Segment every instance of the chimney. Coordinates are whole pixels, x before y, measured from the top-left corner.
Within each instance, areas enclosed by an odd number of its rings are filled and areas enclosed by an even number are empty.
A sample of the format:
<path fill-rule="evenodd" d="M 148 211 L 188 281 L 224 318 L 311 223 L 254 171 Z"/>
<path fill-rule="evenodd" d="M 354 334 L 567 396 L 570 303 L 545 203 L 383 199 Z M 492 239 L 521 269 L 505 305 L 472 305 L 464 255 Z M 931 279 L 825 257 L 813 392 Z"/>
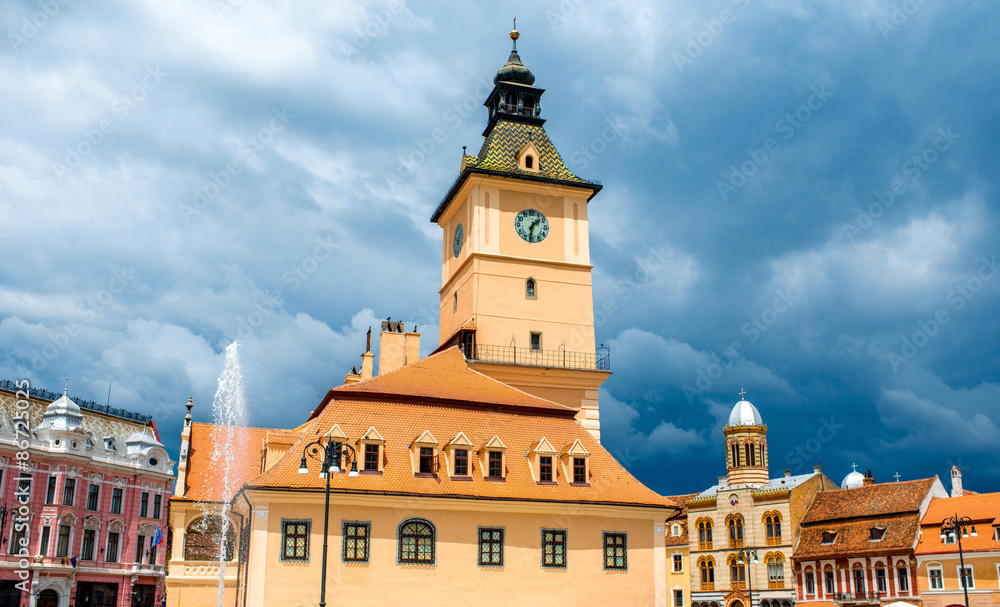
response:
<path fill-rule="evenodd" d="M 402 367 L 405 363 L 405 342 L 404 323 L 400 321 L 394 321 L 390 318 L 382 322 L 382 330 L 380 336 L 379 375 L 383 375 Z"/>
<path fill-rule="evenodd" d="M 373 366 L 374 356 L 371 351 L 371 327 L 368 328 L 366 351 L 362 356 L 362 366 L 360 375 L 362 380 L 372 379 L 373 375 Z"/>
<path fill-rule="evenodd" d="M 414 326 L 414 330 L 410 332 L 405 332 L 405 364 L 408 365 L 419 360 L 420 344 L 420 333 L 416 332 L 416 326 Z"/>
<path fill-rule="evenodd" d="M 357 383 L 362 381 L 362 377 L 356 366 L 351 368 L 351 371 L 345 376 L 344 383 L 345 385 Z"/>
<path fill-rule="evenodd" d="M 874 478 L 870 469 L 867 469 L 863 479 L 863 486 L 867 486 L 875 484 Z"/>
<path fill-rule="evenodd" d="M 953 465 L 950 472 L 951 474 L 951 485 L 952 483 L 951 497 L 963 497 L 962 475 L 959 467 Z"/>
<path fill-rule="evenodd" d="M 791 471 L 790 469 L 785 469 L 784 471 L 784 475 L 786 478 L 792 476 Z"/>
<path fill-rule="evenodd" d="M 817 474 L 821 474 L 822 472 L 821 466 L 817 465 L 818 466 L 813 466 L 814 473 Z"/>

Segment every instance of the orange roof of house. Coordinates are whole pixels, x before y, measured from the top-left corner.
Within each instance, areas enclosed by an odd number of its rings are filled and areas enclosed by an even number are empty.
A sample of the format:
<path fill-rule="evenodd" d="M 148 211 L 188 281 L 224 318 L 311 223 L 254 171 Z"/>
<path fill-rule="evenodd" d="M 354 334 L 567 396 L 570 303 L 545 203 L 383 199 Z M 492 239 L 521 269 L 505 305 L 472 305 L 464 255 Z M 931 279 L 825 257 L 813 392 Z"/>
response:
<path fill-rule="evenodd" d="M 364 474 L 352 479 L 345 473 L 331 475 L 331 487 L 338 492 L 361 492 L 467 498 L 620 504 L 670 508 L 673 503 L 644 486 L 632 476 L 572 417 L 516 407 L 483 408 L 462 408 L 422 402 L 363 399 L 340 400 L 340 390 L 334 390 L 334 398 L 299 442 L 273 467 L 250 483 L 252 487 L 269 488 L 322 489 L 326 482 L 318 476 L 318 460 L 308 459 L 310 474 L 298 474 L 303 449 L 307 443 L 326 434 L 335 423 L 349 438 L 347 442 L 352 445 L 372 426 L 384 437 L 384 474 Z M 453 480 L 448 475 L 443 453 L 439 451 L 438 472 L 435 478 L 415 477 L 411 466 L 410 445 L 427 430 L 443 448 L 462 431 L 473 445 L 483 445 L 497 435 L 506 447 L 506 479 L 500 482 L 485 480 L 480 460 L 470 454 L 472 480 Z M 570 486 L 561 465 L 556 465 L 556 485 L 537 485 L 533 480 L 526 455 L 531 445 L 544 435 L 557 450 L 578 438 L 589 453 L 590 486 Z M 481 384 L 486 387 L 485 397 L 500 401 L 510 397 L 516 402 L 534 402 L 521 392 L 499 389 L 492 380 Z M 437 359 L 436 364 L 446 367 L 439 375 L 453 375 L 451 360 Z M 438 376 L 436 370 L 424 367 L 417 378 Z M 394 379 L 390 385 L 393 390 L 405 388 Z M 444 352 L 449 358 L 459 353 Z M 451 394 L 445 386 L 440 393 Z"/>
<path fill-rule="evenodd" d="M 795 559 L 812 558 L 829 558 L 835 556 L 868 556 L 911 551 L 916 538 L 919 514 L 915 513 L 897 514 L 861 520 L 843 521 L 827 524 L 816 524 L 801 528 L 799 541 L 793 555 Z M 885 530 L 883 537 L 880 541 L 871 541 L 870 536 L 871 529 L 877 527 Z M 822 544 L 823 532 L 833 532 L 837 534 L 832 544 Z"/>
<path fill-rule="evenodd" d="M 672 546 L 687 545 L 689 541 L 687 525 L 687 510 L 686 501 L 699 493 L 693 493 L 691 494 L 672 496 L 667 496 L 666 499 L 676 504 L 679 510 L 669 516 L 667 520 L 667 525 L 665 543 L 668 546 Z M 674 523 L 679 523 L 681 526 L 681 532 L 679 536 L 672 535 L 671 528 Z"/>
<path fill-rule="evenodd" d="M 804 525 L 863 517 L 874 517 L 900 513 L 917 513 L 937 477 L 933 478 L 910 481 L 873 484 L 856 488 L 819 492 L 800 522 Z"/>
<path fill-rule="evenodd" d="M 921 522 L 921 536 L 916 550 L 917 554 L 958 553 L 958 544 L 945 544 L 940 532 L 941 525 L 944 519 L 955 516 L 968 517 L 975 522 L 977 536 L 962 537 L 962 551 L 1000 551 L 1000 541 L 997 540 L 993 526 L 1000 526 L 1000 493 L 989 493 L 950 498 L 933 498 Z"/>
<path fill-rule="evenodd" d="M 550 410 L 576 414 L 572 408 L 529 394 L 487 376 L 470 368 L 458 347 L 453 347 L 401 368 L 365 381 L 341 386 L 333 389 L 315 415 L 325 406 L 330 397 L 343 398 L 358 395 L 364 398 L 381 400 L 387 398 L 397 400 L 401 397 L 437 401 L 447 401 L 463 405 L 480 405 Z"/>
<path fill-rule="evenodd" d="M 239 427 L 234 428 L 233 444 L 237 447 L 232 450 L 234 458 L 230 473 L 229 491 L 225 491 L 222 481 L 222 464 L 213 461 L 215 451 L 214 445 L 225 441 L 225 427 L 206 423 L 192 423 L 187 463 L 187 475 L 184 495 L 176 499 L 205 502 L 213 502 L 230 501 L 243 484 L 260 474 L 262 449 L 264 440 L 270 430 L 265 428 Z"/>

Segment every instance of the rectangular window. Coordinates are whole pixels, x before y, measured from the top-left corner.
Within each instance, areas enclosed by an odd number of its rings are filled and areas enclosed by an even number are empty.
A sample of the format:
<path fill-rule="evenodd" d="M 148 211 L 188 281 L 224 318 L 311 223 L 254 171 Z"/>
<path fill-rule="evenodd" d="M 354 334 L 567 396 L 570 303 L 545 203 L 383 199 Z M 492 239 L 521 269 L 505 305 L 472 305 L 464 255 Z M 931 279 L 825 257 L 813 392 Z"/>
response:
<path fill-rule="evenodd" d="M 89 561 L 94 559 L 95 530 L 90 529 L 84 529 L 81 550 L 81 560 L 85 560 Z"/>
<path fill-rule="evenodd" d="M 541 334 L 539 333 L 531 333 L 530 346 L 532 350 L 540 350 Z"/>
<path fill-rule="evenodd" d="M 140 534 L 137 538 L 137 542 L 136 551 L 135 555 L 134 562 L 141 564 L 145 549 L 145 543 L 146 537 Z"/>
<path fill-rule="evenodd" d="M 864 573 L 862 569 L 858 568 L 853 570 L 853 578 L 854 590 L 855 594 L 863 594 L 865 591 L 865 586 Z"/>
<path fill-rule="evenodd" d="M 546 568 L 566 568 L 566 546 L 567 532 L 564 530 L 556 530 L 542 529 L 542 566 Z"/>
<path fill-rule="evenodd" d="M 46 494 L 46 504 L 55 504 L 56 492 L 57 476 L 52 475 L 49 477 L 48 484 Z"/>
<path fill-rule="evenodd" d="M 364 471 L 378 471 L 379 457 L 379 445 L 368 443 L 365 444 L 364 463 Z"/>
<path fill-rule="evenodd" d="M 586 466 L 586 459 L 581 457 L 573 458 L 573 467 L 574 483 L 581 484 L 587 483 Z"/>
<path fill-rule="evenodd" d="M 69 555 L 70 539 L 70 534 L 71 528 L 67 525 L 60 525 L 58 529 L 57 544 L 56 556 L 60 557 Z"/>
<path fill-rule="evenodd" d="M 887 592 L 887 581 L 886 570 L 883 568 L 877 568 L 875 574 L 876 572 L 876 586 L 878 592 Z"/>
<path fill-rule="evenodd" d="M 419 472 L 426 474 L 433 474 L 433 466 L 434 452 L 433 448 L 421 447 L 419 454 Z"/>
<path fill-rule="evenodd" d="M 159 519 L 161 516 L 162 496 L 158 494 L 154 495 L 153 502 L 153 511 L 152 518 Z"/>
<path fill-rule="evenodd" d="M 975 589 L 975 585 L 972 566 L 966 566 L 963 572 L 960 566 L 958 570 L 961 587 L 968 589 Z"/>
<path fill-rule="evenodd" d="M 28 528 L 28 523 L 16 523 L 12 525 L 12 534 L 9 549 L 9 554 L 15 554 L 21 550 L 23 541 L 25 543 L 25 534 Z"/>
<path fill-rule="evenodd" d="M 683 607 L 684 603 L 684 599 L 683 590 L 674 590 L 673 594 L 674 598 L 674 607 Z"/>
<path fill-rule="evenodd" d="M 119 488 L 114 488 L 112 493 L 111 506 L 110 512 L 113 514 L 121 514 L 122 501 L 123 497 L 123 490 Z"/>
<path fill-rule="evenodd" d="M 50 536 L 50 527 L 46 526 L 42 528 L 41 537 L 39 547 L 39 554 L 44 556 L 48 555 L 49 550 Z"/>
<path fill-rule="evenodd" d="M 67 478 L 64 483 L 63 500 L 63 505 L 72 506 L 74 505 L 75 497 L 75 479 Z"/>
<path fill-rule="evenodd" d="M 454 472 L 456 476 L 468 476 L 468 450 L 464 449 L 456 449 L 455 451 Z"/>
<path fill-rule="evenodd" d="M 943 576 L 941 568 L 928 568 L 928 573 L 931 590 L 938 589 L 943 589 Z"/>
<path fill-rule="evenodd" d="M 17 489 L 15 493 L 15 500 L 21 504 L 26 504 L 30 502 L 31 498 L 32 478 L 32 474 L 21 472 L 18 479 Z"/>
<path fill-rule="evenodd" d="M 835 579 L 833 571 L 824 571 L 824 579 L 825 591 L 826 595 L 831 596 L 835 593 Z"/>
<path fill-rule="evenodd" d="M 805 575 L 805 593 L 808 595 L 815 595 L 815 574 L 811 572 L 807 572 Z"/>
<path fill-rule="evenodd" d="M 342 557 L 345 562 L 368 562 L 369 558 L 370 534 L 370 523 L 364 522 L 344 522 L 343 538 L 343 553 Z"/>
<path fill-rule="evenodd" d="M 604 569 L 627 570 L 627 537 L 625 533 L 614 533 L 604 532 Z"/>
<path fill-rule="evenodd" d="M 495 478 L 503 478 L 503 453 L 499 451 L 489 451 L 488 454 L 489 472 L 489 476 Z"/>
<path fill-rule="evenodd" d="M 105 554 L 106 558 L 106 562 L 118 562 L 118 552 L 119 548 L 120 534 L 116 532 L 110 532 L 108 535 L 107 544 Z"/>
<path fill-rule="evenodd" d="M 90 484 L 88 490 L 87 504 L 86 509 L 89 511 L 97 511 L 99 504 L 99 495 L 100 487 L 96 484 Z"/>
<path fill-rule="evenodd" d="M 552 456 L 539 456 L 539 474 L 540 482 L 553 482 L 552 465 Z"/>
<path fill-rule="evenodd" d="M 909 570 L 905 567 L 898 567 L 897 570 L 897 586 L 899 591 L 905 592 L 909 590 Z"/>
<path fill-rule="evenodd" d="M 683 572 L 683 556 L 680 554 L 674 554 L 673 557 L 673 572 Z"/>
<path fill-rule="evenodd" d="M 504 528 L 493 528 L 479 527 L 479 565 L 486 566 L 503 566 Z"/>
<path fill-rule="evenodd" d="M 148 552 L 148 564 L 153 565 L 157 564 L 157 552 L 158 546 L 151 545 Z"/>
<path fill-rule="evenodd" d="M 148 516 L 149 496 L 149 492 L 142 492 L 140 500 L 140 509 L 139 516 L 144 518 Z"/>
<path fill-rule="evenodd" d="M 283 521 L 282 546 L 282 560 L 303 561 L 308 561 L 309 521 Z"/>

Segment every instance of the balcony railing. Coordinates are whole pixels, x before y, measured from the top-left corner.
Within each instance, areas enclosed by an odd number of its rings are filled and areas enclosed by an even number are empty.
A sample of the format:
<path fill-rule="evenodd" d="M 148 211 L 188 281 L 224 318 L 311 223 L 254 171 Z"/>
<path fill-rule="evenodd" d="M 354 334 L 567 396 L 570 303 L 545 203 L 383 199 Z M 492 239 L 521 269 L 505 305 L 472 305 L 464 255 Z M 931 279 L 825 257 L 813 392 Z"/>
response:
<path fill-rule="evenodd" d="M 593 353 L 565 351 L 565 349 L 549 350 L 478 344 L 473 345 L 469 344 L 463 346 L 463 352 L 467 359 L 480 362 L 541 367 L 573 369 L 610 371 L 610 354 L 608 348 L 603 346 Z"/>
<path fill-rule="evenodd" d="M 834 594 L 834 601 L 840 603 L 877 603 L 888 593 L 880 592 L 866 592 L 861 593 L 838 593 Z"/>

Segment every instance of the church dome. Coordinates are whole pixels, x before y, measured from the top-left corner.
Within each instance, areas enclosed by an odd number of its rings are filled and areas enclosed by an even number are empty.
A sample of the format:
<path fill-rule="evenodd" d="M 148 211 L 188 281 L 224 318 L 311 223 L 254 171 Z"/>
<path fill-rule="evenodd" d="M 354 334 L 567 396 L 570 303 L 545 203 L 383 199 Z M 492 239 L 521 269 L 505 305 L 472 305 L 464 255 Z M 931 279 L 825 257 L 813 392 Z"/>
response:
<path fill-rule="evenodd" d="M 864 475 L 854 470 L 845 477 L 840 485 L 841 489 L 849 489 L 863 486 L 864 482 Z"/>
<path fill-rule="evenodd" d="M 43 416 L 43 421 L 35 430 L 72 431 L 82 429 L 83 425 L 83 418 L 80 407 L 70 400 L 65 392 L 58 400 L 49 404 Z"/>
<path fill-rule="evenodd" d="M 729 417 L 728 426 L 762 426 L 763 422 L 759 412 L 753 404 L 745 400 L 740 400 L 734 407 Z"/>
<path fill-rule="evenodd" d="M 499 69 L 493 80 L 495 85 L 501 82 L 505 82 L 528 85 L 529 86 L 533 85 L 535 78 L 531 71 L 522 64 L 516 49 L 516 40 L 520 37 L 515 27 L 509 35 L 514 42 L 514 46 L 506 64 Z"/>

